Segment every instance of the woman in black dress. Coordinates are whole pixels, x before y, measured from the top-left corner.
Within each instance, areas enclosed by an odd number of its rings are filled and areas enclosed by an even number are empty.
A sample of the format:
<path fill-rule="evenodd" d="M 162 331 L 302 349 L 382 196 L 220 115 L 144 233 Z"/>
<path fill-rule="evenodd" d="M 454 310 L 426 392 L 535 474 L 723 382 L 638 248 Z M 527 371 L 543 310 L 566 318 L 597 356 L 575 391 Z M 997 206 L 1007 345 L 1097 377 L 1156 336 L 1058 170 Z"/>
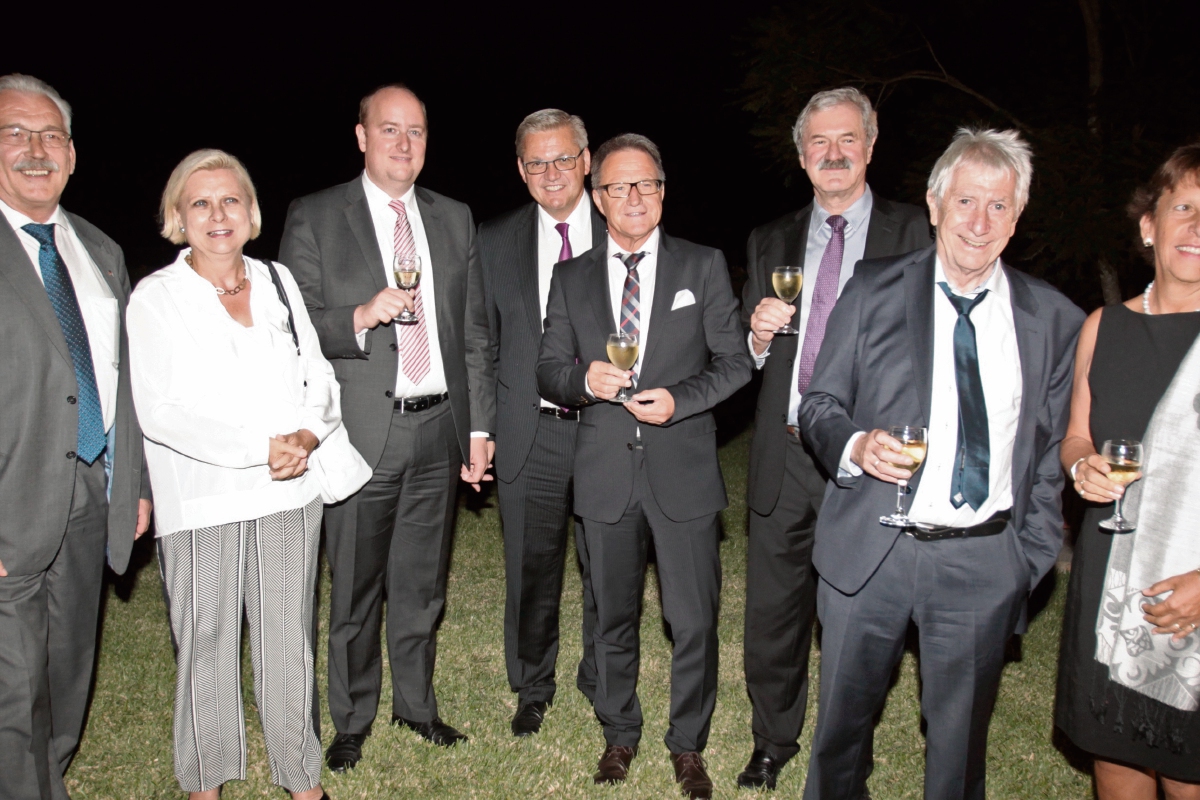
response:
<path fill-rule="evenodd" d="M 1077 746 L 1093 754 L 1096 792 L 1100 799 L 1125 798 L 1155 800 L 1160 784 L 1166 798 L 1200 798 L 1200 710 L 1180 710 L 1110 678 L 1110 666 L 1097 660 L 1097 621 L 1116 536 L 1098 527 L 1099 521 L 1111 515 L 1113 501 L 1124 493 L 1123 487 L 1107 479 L 1110 468 L 1097 451 L 1106 439 L 1144 439 L 1152 415 L 1200 331 L 1200 261 L 1200 144 L 1179 148 L 1158 170 L 1148 185 L 1136 193 L 1129 211 L 1140 227 L 1141 239 L 1155 270 L 1155 278 L 1142 295 L 1090 314 L 1080 333 L 1069 427 L 1061 448 L 1062 465 L 1070 472 L 1075 491 L 1093 504 L 1086 512 L 1076 545 L 1065 614 L 1055 722 Z M 1200 564 L 1180 564 L 1161 576 L 1144 595 L 1168 595 L 1164 601 L 1141 606 L 1155 634 L 1173 634 L 1176 642 L 1194 635 L 1200 619 Z M 1194 537 L 1200 535 L 1200 520 L 1192 520 L 1186 529 L 1171 530 L 1169 536 Z"/>

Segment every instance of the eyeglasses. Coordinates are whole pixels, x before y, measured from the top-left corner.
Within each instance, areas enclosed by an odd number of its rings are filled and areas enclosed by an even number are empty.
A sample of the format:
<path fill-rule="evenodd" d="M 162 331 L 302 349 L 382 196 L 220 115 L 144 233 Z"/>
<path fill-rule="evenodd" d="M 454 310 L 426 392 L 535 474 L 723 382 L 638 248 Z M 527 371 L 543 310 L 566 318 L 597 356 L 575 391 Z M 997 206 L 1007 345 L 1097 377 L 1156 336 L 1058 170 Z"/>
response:
<path fill-rule="evenodd" d="M 652 195 L 660 192 L 665 181 L 658 179 L 653 180 L 643 180 L 636 183 L 612 183 L 595 187 L 607 193 L 609 197 L 618 199 L 630 197 L 631 187 L 636 186 L 639 195 Z"/>
<path fill-rule="evenodd" d="M 19 126 L 12 125 L 0 127 L 0 144 L 11 146 L 24 146 L 29 144 L 33 135 L 37 135 L 44 147 L 52 149 L 61 149 L 66 147 L 72 137 L 63 130 L 54 128 L 32 131 Z"/>
<path fill-rule="evenodd" d="M 524 162 L 523 166 L 527 174 L 541 174 L 547 171 L 547 170 L 552 163 L 558 171 L 567 171 L 575 169 L 577 160 L 583 154 L 583 148 L 574 156 L 564 156 L 548 161 L 542 161 L 536 160 L 528 162 Z"/>

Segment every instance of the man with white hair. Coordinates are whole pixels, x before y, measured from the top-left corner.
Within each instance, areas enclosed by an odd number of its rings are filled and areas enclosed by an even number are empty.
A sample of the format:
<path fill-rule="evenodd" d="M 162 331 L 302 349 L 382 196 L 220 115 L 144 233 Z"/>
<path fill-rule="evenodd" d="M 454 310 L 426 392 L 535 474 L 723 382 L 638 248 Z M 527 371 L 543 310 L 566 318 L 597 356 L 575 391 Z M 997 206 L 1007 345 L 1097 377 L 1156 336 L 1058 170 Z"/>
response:
<path fill-rule="evenodd" d="M 817 604 L 823 631 L 819 713 L 804 796 L 807 800 L 864 797 L 872 763 L 873 719 L 880 713 L 911 622 L 918 630 L 923 714 L 927 722 L 925 792 L 926 799 L 984 798 L 987 732 L 1008 638 L 1014 631 L 1027 594 L 1053 566 L 1062 539 L 1060 441 L 1064 436 L 1081 311 L 1050 285 L 1004 265 L 999 259 L 1027 202 L 1032 171 L 1030 149 L 1015 131 L 961 129 L 930 174 L 927 197 L 936 246 L 898 257 L 862 262 L 829 319 L 825 343 L 799 413 L 803 435 L 831 476 L 817 528 L 813 560 L 820 575 Z M 894 426 L 926 428 L 928 446 L 923 463 L 902 452 L 902 443 L 888 431 Z M 913 488 L 906 525 L 890 528 L 900 480 Z"/>
<path fill-rule="evenodd" d="M 747 248 L 747 281 L 743 291 L 743 324 L 749 331 L 748 345 L 757 369 L 763 373 L 749 463 L 748 499 L 749 510 L 744 658 L 747 687 L 753 706 L 754 752 L 737 781 L 742 788 L 774 787 L 780 768 L 798 752 L 808 698 L 808 665 L 816 606 L 816 575 L 812 565 L 813 537 L 828 477 L 799 435 L 797 414 L 823 340 L 829 313 L 859 260 L 898 255 L 928 246 L 930 239 L 926 213 L 916 206 L 892 202 L 872 192 L 865 179 L 878 131 L 876 115 L 867 96 L 851 86 L 815 93 L 798 117 L 792 135 L 815 196 L 810 204 L 752 231 Z M 784 303 L 772 291 L 772 271 L 783 264 L 803 267 L 803 290 L 793 303 Z M 776 330 L 789 323 L 800 335 L 777 337 Z"/>

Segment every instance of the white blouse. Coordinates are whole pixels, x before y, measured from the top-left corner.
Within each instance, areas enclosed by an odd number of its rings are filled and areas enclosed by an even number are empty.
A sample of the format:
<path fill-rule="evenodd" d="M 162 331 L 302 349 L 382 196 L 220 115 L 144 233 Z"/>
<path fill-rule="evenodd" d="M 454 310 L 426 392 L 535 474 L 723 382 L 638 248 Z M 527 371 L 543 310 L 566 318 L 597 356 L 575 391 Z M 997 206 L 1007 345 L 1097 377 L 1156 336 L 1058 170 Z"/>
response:
<path fill-rule="evenodd" d="M 186 247 L 172 264 L 142 279 L 130 297 L 127 318 L 134 402 L 145 439 L 146 456 L 153 491 L 157 535 L 247 520 L 304 506 L 320 493 L 319 482 L 308 472 L 286 481 L 271 481 L 268 464 L 269 438 L 307 428 L 321 441 L 340 423 L 340 391 L 331 366 L 324 357 L 297 285 L 286 267 L 276 265 L 296 320 L 300 356 L 289 331 L 287 314 L 264 263 L 246 258 L 253 326 L 248 328 L 233 319 L 223 307 L 211 283 L 195 273 L 185 262 Z"/>

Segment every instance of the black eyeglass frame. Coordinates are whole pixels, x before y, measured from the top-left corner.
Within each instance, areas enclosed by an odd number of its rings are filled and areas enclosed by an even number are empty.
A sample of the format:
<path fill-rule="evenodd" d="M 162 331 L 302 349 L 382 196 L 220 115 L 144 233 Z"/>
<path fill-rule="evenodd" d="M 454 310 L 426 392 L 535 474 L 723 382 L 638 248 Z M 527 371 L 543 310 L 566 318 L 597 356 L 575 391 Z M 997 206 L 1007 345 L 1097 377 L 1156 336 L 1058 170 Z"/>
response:
<path fill-rule="evenodd" d="M 665 183 L 664 179 L 648 179 L 634 183 L 617 182 L 608 184 L 604 184 L 594 188 L 603 191 L 610 197 L 617 199 L 629 198 L 632 187 L 637 187 L 637 193 L 642 196 L 648 196 L 660 193 Z M 617 194 L 612 190 L 616 187 L 626 187 L 624 194 Z M 650 191 L 643 191 L 642 184 L 653 184 L 654 188 Z"/>

